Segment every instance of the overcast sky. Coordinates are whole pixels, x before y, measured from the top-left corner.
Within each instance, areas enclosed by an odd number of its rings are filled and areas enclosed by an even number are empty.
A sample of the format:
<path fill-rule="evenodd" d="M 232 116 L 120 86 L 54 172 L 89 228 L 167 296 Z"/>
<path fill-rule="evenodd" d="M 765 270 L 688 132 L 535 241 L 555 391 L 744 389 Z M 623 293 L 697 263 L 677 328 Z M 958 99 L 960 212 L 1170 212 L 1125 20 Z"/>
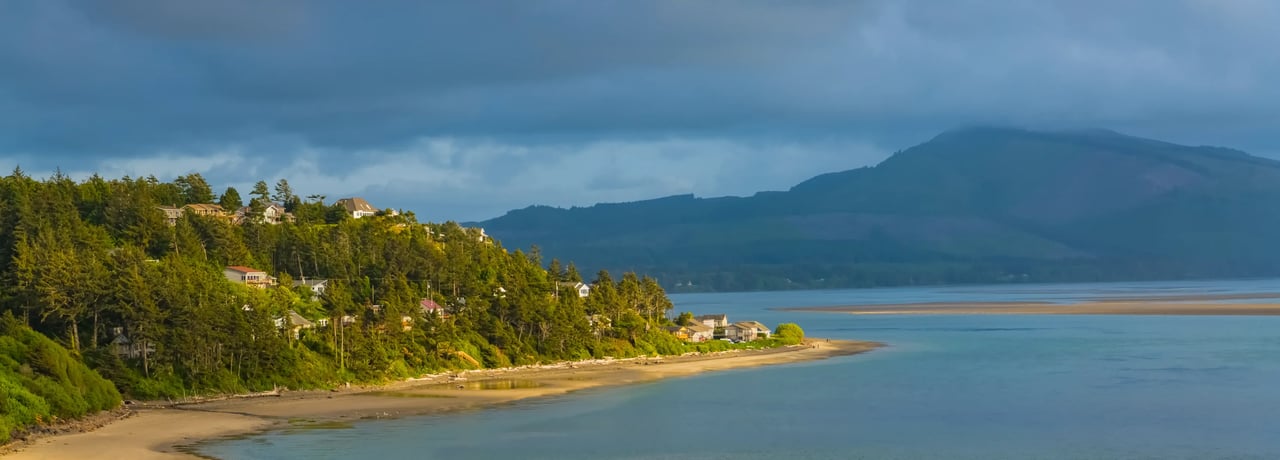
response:
<path fill-rule="evenodd" d="M 218 189 L 286 177 L 300 195 L 365 196 L 376 206 L 414 210 L 422 220 L 480 220 L 533 204 L 578 206 L 690 193 L 712 197 L 785 189 L 812 175 L 872 164 L 947 129 L 977 123 L 1049 128 L 1097 127 L 1184 143 L 1224 145 L 1274 157 L 1280 147 L 1280 2 L 1267 0 L 1141 1 L 599 1 L 275 1 L 11 0 L 0 2 L 0 159 L 40 176 L 59 168 L 74 175 L 155 176 L 165 179 L 200 171 Z"/>

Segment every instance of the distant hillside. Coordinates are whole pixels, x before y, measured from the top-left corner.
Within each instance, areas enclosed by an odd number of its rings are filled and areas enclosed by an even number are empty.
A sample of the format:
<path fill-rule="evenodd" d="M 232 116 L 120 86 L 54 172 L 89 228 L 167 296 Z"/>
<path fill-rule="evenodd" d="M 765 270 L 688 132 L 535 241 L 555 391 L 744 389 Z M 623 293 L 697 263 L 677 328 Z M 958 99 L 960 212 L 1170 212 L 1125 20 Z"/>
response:
<path fill-rule="evenodd" d="M 1226 148 L 1184 146 L 1100 130 L 1045 132 L 1000 128 L 970 128 L 946 132 L 925 143 L 900 152 L 876 166 L 822 175 L 782 192 L 763 192 L 750 197 L 701 198 L 685 195 L 638 202 L 567 209 L 534 206 L 478 224 L 513 248 L 538 243 L 544 256 L 575 260 L 587 273 L 598 268 L 634 270 L 656 276 L 675 290 L 735 290 L 1019 281 L 1076 281 L 1280 275 L 1280 163 Z"/>

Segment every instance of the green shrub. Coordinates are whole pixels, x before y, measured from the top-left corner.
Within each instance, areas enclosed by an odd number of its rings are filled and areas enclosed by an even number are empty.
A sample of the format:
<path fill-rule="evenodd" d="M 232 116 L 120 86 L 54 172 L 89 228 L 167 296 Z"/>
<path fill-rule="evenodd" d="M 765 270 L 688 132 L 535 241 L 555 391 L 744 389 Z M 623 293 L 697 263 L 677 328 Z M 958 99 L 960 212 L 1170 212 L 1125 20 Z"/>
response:
<path fill-rule="evenodd" d="M 121 397 L 114 385 L 92 370 L 61 346 L 10 317 L 0 318 L 0 442 L 7 442 L 13 431 L 59 419 L 75 418 L 97 411 L 115 408 L 121 403 Z"/>
<path fill-rule="evenodd" d="M 804 336 L 804 332 L 796 323 L 782 323 L 777 326 L 774 331 L 773 338 L 778 340 L 785 345 L 794 345 L 803 342 Z"/>

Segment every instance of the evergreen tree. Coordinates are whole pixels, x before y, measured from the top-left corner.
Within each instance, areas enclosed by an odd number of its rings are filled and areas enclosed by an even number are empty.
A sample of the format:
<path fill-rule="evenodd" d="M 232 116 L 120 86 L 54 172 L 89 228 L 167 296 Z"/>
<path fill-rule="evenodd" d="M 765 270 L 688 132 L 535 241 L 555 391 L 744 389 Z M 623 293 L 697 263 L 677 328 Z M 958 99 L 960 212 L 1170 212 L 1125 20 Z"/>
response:
<path fill-rule="evenodd" d="M 265 206 L 266 203 L 270 201 L 270 192 L 267 183 L 264 181 L 257 181 L 250 195 L 252 197 L 250 201 L 251 206 L 255 203 Z"/>
<path fill-rule="evenodd" d="M 238 191 L 233 187 L 227 187 L 226 189 L 219 199 L 219 203 L 222 208 L 230 213 L 243 207 L 243 201 Z"/>
<path fill-rule="evenodd" d="M 202 176 L 198 173 L 192 173 L 184 176 L 181 176 L 174 180 L 174 184 L 179 188 L 184 204 L 203 203 L 212 203 L 214 200 L 212 189 Z"/>
<path fill-rule="evenodd" d="M 294 193 L 291 187 L 286 179 L 280 178 L 275 185 L 275 192 L 270 199 L 281 204 L 288 211 L 292 212 L 301 202 L 300 198 Z"/>

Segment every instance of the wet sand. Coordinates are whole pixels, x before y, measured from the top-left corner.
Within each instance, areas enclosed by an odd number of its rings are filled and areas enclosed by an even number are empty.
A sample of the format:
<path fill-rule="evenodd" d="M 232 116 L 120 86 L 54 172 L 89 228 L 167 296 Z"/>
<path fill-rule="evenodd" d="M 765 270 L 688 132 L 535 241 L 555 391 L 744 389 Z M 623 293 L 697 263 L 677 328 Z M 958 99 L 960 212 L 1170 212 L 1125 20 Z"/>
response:
<path fill-rule="evenodd" d="M 136 408 L 135 415 L 90 432 L 44 438 L 4 456 L 15 460 L 52 459 L 153 459 L 194 458 L 185 451 L 202 440 L 272 429 L 383 418 L 472 410 L 589 388 L 630 384 L 715 371 L 806 361 L 860 353 L 882 346 L 875 342 L 810 340 L 799 346 L 676 357 L 603 360 L 532 367 L 476 371 L 432 376 L 371 389 L 330 392 L 287 392 L 280 396 L 218 401 L 185 406 Z"/>

